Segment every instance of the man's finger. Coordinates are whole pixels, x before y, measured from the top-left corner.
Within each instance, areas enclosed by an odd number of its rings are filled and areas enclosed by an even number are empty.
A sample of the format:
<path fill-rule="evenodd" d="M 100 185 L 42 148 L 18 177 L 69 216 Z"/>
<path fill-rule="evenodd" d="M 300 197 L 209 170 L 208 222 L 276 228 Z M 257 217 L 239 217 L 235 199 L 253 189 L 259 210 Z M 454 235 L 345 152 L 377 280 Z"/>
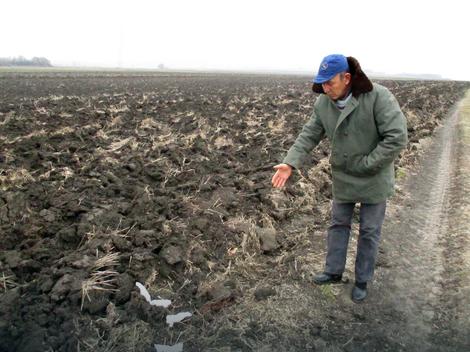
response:
<path fill-rule="evenodd" d="M 273 186 L 277 181 L 278 179 L 278 175 L 279 174 L 275 173 L 272 178 L 272 182 Z"/>
<path fill-rule="evenodd" d="M 279 178 L 280 177 L 276 178 L 274 185 L 275 188 L 278 188 L 281 181 Z"/>
<path fill-rule="evenodd" d="M 277 172 L 273 175 L 273 180 L 277 180 L 280 176 L 280 172 L 279 171 L 275 171 Z"/>
<path fill-rule="evenodd" d="M 279 187 L 280 180 L 278 179 L 280 178 L 276 178 L 275 182 L 274 183 L 274 187 L 277 188 Z"/>
<path fill-rule="evenodd" d="M 278 178 L 276 181 L 276 186 L 274 187 L 279 188 L 280 188 L 285 184 L 286 180 L 284 179 L 285 178 L 279 177 Z"/>

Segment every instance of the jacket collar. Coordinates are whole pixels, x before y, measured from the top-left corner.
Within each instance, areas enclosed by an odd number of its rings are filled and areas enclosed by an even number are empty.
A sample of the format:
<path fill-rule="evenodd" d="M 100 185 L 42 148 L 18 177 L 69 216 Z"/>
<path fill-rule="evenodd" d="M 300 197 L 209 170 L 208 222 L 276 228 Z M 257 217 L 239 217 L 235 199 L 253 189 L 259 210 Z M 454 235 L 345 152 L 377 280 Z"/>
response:
<path fill-rule="evenodd" d="M 335 128 L 335 132 L 338 127 L 345 119 L 345 118 L 353 112 L 359 104 L 357 99 L 353 96 L 352 96 L 348 103 L 343 110 L 342 109 L 340 115 L 338 118 L 337 123 Z"/>
<path fill-rule="evenodd" d="M 349 71 L 352 77 L 352 85 L 351 89 L 353 97 L 357 98 L 361 94 L 366 93 L 372 91 L 373 87 L 372 83 L 366 75 L 362 70 L 360 65 L 358 61 L 353 57 L 347 57 L 349 67 Z M 317 93 L 324 94 L 324 92 L 321 84 L 314 83 L 312 87 L 313 92 Z"/>

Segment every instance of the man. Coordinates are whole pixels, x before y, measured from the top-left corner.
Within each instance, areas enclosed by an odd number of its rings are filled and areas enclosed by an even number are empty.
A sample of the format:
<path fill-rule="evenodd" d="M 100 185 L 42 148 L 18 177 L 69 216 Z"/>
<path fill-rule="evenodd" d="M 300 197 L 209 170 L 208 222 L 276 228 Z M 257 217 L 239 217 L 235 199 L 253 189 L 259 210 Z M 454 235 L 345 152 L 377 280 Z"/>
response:
<path fill-rule="evenodd" d="M 272 179 L 273 186 L 277 188 L 283 187 L 290 176 L 293 168 L 299 168 L 304 158 L 325 136 L 330 140 L 331 148 L 330 162 L 332 173 L 333 196 L 331 225 L 328 230 L 327 253 L 324 272 L 315 276 L 313 280 L 318 285 L 340 282 L 345 266 L 353 212 L 356 203 L 360 203 L 360 225 L 355 266 L 355 284 L 352 291 L 352 298 L 356 303 L 364 300 L 367 295 L 367 284 L 372 279 L 376 260 L 382 224 L 385 216 L 386 200 L 394 192 L 394 160 L 407 143 L 407 133 L 406 120 L 395 98 L 385 87 L 371 82 L 364 73 L 356 59 L 335 54 L 325 57 L 321 63 L 317 76 L 313 80 L 313 91 L 320 94 L 314 105 L 312 116 L 303 129 L 281 164 L 275 166 L 276 172 Z"/>

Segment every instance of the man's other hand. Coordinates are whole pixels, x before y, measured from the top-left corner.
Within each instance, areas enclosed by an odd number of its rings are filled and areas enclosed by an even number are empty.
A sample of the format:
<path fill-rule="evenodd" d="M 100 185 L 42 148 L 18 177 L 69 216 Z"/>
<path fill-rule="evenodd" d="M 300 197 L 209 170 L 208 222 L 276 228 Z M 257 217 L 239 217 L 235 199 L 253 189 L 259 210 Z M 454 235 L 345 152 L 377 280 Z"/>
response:
<path fill-rule="evenodd" d="M 278 188 L 279 188 L 283 187 L 290 176 L 291 176 L 292 172 L 292 168 L 290 165 L 284 164 L 280 164 L 273 167 L 277 170 L 276 172 L 272 178 L 272 183 L 273 187 Z"/>

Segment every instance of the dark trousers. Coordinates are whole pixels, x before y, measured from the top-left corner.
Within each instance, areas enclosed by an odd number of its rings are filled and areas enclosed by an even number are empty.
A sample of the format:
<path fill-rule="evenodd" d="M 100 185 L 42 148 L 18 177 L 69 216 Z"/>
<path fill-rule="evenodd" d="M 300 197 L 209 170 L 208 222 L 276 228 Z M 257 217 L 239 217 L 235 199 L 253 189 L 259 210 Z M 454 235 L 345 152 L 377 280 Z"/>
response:
<path fill-rule="evenodd" d="M 360 225 L 355 266 L 355 281 L 361 283 L 370 281 L 373 276 L 382 226 L 385 217 L 386 201 L 376 204 L 360 203 Z M 325 272 L 331 274 L 342 274 L 345 268 L 346 258 L 350 234 L 353 211 L 356 203 L 338 203 L 333 201 L 331 225 L 328 230 L 328 248 L 325 268 Z"/>

